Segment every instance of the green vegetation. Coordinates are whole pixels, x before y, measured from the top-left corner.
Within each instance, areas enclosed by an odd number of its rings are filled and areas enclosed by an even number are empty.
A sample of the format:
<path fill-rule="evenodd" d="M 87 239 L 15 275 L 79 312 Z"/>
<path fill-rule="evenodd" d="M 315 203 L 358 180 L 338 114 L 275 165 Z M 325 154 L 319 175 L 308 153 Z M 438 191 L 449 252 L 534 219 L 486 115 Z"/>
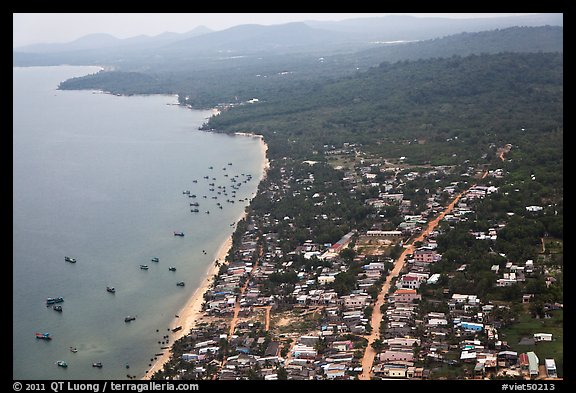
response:
<path fill-rule="evenodd" d="M 364 145 L 367 152 L 386 157 L 407 156 L 407 163 L 457 164 L 469 159 L 470 163 L 488 164 L 497 160 L 494 146 L 502 146 L 508 142 L 530 150 L 526 144 L 529 140 L 544 138 L 557 133 L 562 126 L 563 58 L 561 54 L 507 54 L 474 55 L 463 58 L 432 59 L 409 62 L 385 63 L 369 71 L 328 83 L 311 83 L 305 86 L 298 85 L 261 103 L 236 107 L 210 119 L 205 128 L 229 132 L 241 130 L 262 133 L 269 144 L 270 158 L 290 157 L 310 159 L 330 145 L 340 146 L 347 141 Z"/>
<path fill-rule="evenodd" d="M 519 319 L 517 323 L 507 328 L 501 330 L 501 339 L 507 341 L 511 349 L 520 353 L 534 351 L 543 365 L 544 358 L 554 358 L 556 363 L 558 375 L 562 377 L 564 375 L 563 370 L 563 310 L 557 310 L 549 313 L 550 318 L 538 319 L 533 319 L 529 312 L 524 312 L 519 315 Z M 551 333 L 553 338 L 552 342 L 540 342 L 530 345 L 525 345 L 519 344 L 522 338 L 526 338 L 533 339 L 533 333 Z"/>

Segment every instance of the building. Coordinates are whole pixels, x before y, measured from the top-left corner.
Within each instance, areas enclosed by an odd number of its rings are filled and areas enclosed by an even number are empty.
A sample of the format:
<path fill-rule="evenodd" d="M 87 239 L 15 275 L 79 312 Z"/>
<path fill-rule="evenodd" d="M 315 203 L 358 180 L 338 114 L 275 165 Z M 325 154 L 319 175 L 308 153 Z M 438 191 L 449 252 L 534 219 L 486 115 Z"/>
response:
<path fill-rule="evenodd" d="M 439 254 L 432 250 L 424 249 L 419 249 L 414 252 L 413 257 L 416 262 L 423 263 L 432 263 L 437 261 L 441 259 L 441 257 Z"/>
<path fill-rule="evenodd" d="M 343 304 L 346 309 L 360 309 L 364 307 L 368 304 L 370 300 L 370 296 L 366 295 L 351 294 L 346 296 L 342 296 L 341 299 L 343 302 Z"/>
<path fill-rule="evenodd" d="M 548 333 L 534 333 L 534 338 L 535 342 L 546 341 L 552 341 L 552 334 Z"/>
<path fill-rule="evenodd" d="M 550 378 L 555 378 L 557 377 L 557 373 L 555 361 L 554 359 L 545 359 L 545 364 L 547 376 Z"/>
<path fill-rule="evenodd" d="M 530 377 L 537 377 L 539 374 L 539 360 L 537 356 L 534 352 L 527 352 L 528 362 L 528 369 Z"/>
<path fill-rule="evenodd" d="M 415 300 L 419 300 L 421 299 L 421 295 L 416 293 L 418 292 L 414 289 L 397 289 L 393 294 L 390 299 L 397 303 L 411 303 Z"/>

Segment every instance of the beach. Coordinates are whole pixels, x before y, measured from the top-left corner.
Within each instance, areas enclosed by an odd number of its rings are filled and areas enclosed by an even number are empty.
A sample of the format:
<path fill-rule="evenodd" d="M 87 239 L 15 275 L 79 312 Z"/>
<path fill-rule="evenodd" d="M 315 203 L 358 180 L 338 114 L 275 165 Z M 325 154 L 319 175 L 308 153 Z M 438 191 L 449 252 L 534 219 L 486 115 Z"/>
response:
<path fill-rule="evenodd" d="M 203 315 L 202 311 L 203 295 L 211 286 L 213 276 L 218 274 L 219 267 L 213 262 L 208 268 L 203 280 L 185 305 L 173 320 L 171 327 L 182 326 L 182 329 L 170 335 L 170 340 L 173 343 L 189 333 L 189 332 L 202 317 Z M 171 350 L 159 357 L 147 372 L 143 379 L 148 379 L 158 371 L 162 369 L 163 365 L 170 359 L 171 354 Z M 223 263 L 232 244 L 232 236 L 230 236 L 220 247 L 216 254 L 215 259 Z"/>
<path fill-rule="evenodd" d="M 174 319 L 170 327 L 182 326 L 181 330 L 170 334 L 170 340 L 172 344 L 189 333 L 192 328 L 203 318 L 202 306 L 204 293 L 211 287 L 214 276 L 218 274 L 219 266 L 215 263 L 211 263 L 207 270 L 203 280 L 190 298 Z M 167 363 L 170 359 L 172 351 L 170 350 L 158 357 L 146 373 L 142 379 L 148 380 Z M 232 246 L 232 233 L 220 247 L 216 253 L 214 260 L 224 264 L 229 251 Z M 259 137 L 261 141 L 261 148 L 264 155 L 264 159 L 261 167 L 263 179 L 270 164 L 266 154 L 267 147 L 262 136 L 251 134 L 248 136 Z M 246 212 L 245 210 L 236 222 L 238 222 L 246 217 Z"/>

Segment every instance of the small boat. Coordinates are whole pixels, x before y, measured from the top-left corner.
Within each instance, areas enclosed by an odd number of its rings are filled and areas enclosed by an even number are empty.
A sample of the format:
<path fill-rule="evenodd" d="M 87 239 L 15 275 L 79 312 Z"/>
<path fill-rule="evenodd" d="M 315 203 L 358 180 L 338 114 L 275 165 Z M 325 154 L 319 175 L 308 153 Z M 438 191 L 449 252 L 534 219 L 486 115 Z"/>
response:
<path fill-rule="evenodd" d="M 115 293 L 115 291 L 116 291 L 114 287 L 111 287 L 107 286 L 106 288 L 107 292 L 111 293 Z"/>
<path fill-rule="evenodd" d="M 213 169 L 213 166 L 210 166 L 209 169 Z"/>
<path fill-rule="evenodd" d="M 60 367 L 67 368 L 68 366 L 66 362 L 61 360 L 57 361 L 56 364 Z"/>
<path fill-rule="evenodd" d="M 176 267 L 169 267 L 169 271 L 176 271 Z"/>
<path fill-rule="evenodd" d="M 199 212 L 199 209 L 195 208 L 190 210 L 192 211 L 191 212 L 195 213 Z"/>
<path fill-rule="evenodd" d="M 232 165 L 231 161 L 230 163 L 229 161 L 228 165 Z"/>
<path fill-rule="evenodd" d="M 183 194 L 190 194 L 190 191 L 189 190 L 185 190 L 184 192 L 183 190 Z"/>
<path fill-rule="evenodd" d="M 66 262 L 75 263 L 77 262 L 76 259 L 71 257 L 65 256 L 65 258 L 64 258 Z"/>
<path fill-rule="evenodd" d="M 184 233 L 182 232 L 174 232 L 174 236 L 178 236 L 183 237 L 184 235 Z"/>
<path fill-rule="evenodd" d="M 78 349 L 75 347 L 71 347 L 69 348 L 71 352 L 76 353 L 78 352 Z"/>
<path fill-rule="evenodd" d="M 197 183 L 198 181 L 197 180 L 193 180 L 193 183 Z"/>
<path fill-rule="evenodd" d="M 127 316 L 124 321 L 127 323 L 135 320 L 136 318 L 137 317 Z"/>
<path fill-rule="evenodd" d="M 188 196 L 191 198 L 195 198 L 198 197 L 194 194 Z"/>
<path fill-rule="evenodd" d="M 61 305 L 54 305 L 53 307 L 53 311 L 54 310 L 58 312 L 62 312 L 63 310 Z"/>
<path fill-rule="evenodd" d="M 206 211 L 206 214 L 210 214 L 210 212 L 208 211 Z"/>
<path fill-rule="evenodd" d="M 178 286 L 185 286 L 185 283 L 183 281 L 177 282 L 176 286 L 177 285 Z"/>
<path fill-rule="evenodd" d="M 181 327 L 180 325 L 175 327 L 172 329 L 172 332 L 176 332 L 182 329 L 182 325 Z"/>
<path fill-rule="evenodd" d="M 56 297 L 58 298 L 47 298 L 46 300 L 46 304 L 48 305 L 62 302 L 65 300 L 61 297 Z"/>
<path fill-rule="evenodd" d="M 38 339 L 49 340 L 53 339 L 51 338 L 49 333 L 35 333 L 35 337 Z"/>
<path fill-rule="evenodd" d="M 92 367 L 102 368 L 103 366 L 101 362 L 96 362 L 92 364 Z"/>
<path fill-rule="evenodd" d="M 140 269 L 144 270 L 148 270 L 149 266 L 148 268 L 148 265 L 140 265 Z"/>
<path fill-rule="evenodd" d="M 199 205 L 199 203 L 197 202 L 193 202 L 195 203 L 190 203 L 190 206 L 193 206 L 198 207 Z"/>
<path fill-rule="evenodd" d="M 159 258 L 155 257 L 150 259 L 152 260 L 150 261 L 155 262 L 159 262 Z"/>

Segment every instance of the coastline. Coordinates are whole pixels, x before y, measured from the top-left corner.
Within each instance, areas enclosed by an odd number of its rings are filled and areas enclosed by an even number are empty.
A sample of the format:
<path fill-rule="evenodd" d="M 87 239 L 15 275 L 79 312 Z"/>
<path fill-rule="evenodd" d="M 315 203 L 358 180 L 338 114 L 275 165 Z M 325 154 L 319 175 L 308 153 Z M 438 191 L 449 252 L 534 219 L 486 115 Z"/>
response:
<path fill-rule="evenodd" d="M 175 342 L 190 332 L 190 330 L 203 318 L 202 305 L 204 298 L 204 293 L 209 290 L 213 282 L 213 277 L 218 274 L 219 268 L 215 263 L 211 263 L 208 267 L 202 281 L 192 295 L 173 320 L 171 324 L 171 327 L 182 326 L 181 330 L 170 334 L 170 349 L 156 360 L 141 379 L 148 380 L 158 371 L 163 369 L 163 366 L 172 358 L 172 347 Z M 248 134 L 240 134 L 239 135 L 258 137 L 261 141 L 260 145 L 264 156 L 261 166 L 262 177 L 260 181 L 264 179 L 269 168 L 270 164 L 267 154 L 268 147 L 262 135 Z M 220 246 L 215 255 L 214 261 L 219 261 L 224 264 L 229 251 L 232 246 L 232 239 L 233 233 Z M 245 209 L 235 222 L 237 223 L 248 216 Z"/>
<path fill-rule="evenodd" d="M 182 329 L 177 332 L 170 334 L 171 348 L 172 348 L 173 343 L 189 333 L 190 331 L 203 316 L 202 310 L 203 296 L 205 292 L 209 289 L 212 283 L 212 279 L 214 275 L 218 274 L 219 268 L 215 263 L 211 263 L 204 276 L 203 280 L 186 303 L 173 320 L 171 327 L 182 326 Z M 170 360 L 171 356 L 171 349 L 161 356 L 153 363 L 152 367 L 148 369 L 145 375 L 142 379 L 147 380 L 155 373 L 163 368 L 164 364 Z M 216 253 L 215 260 L 224 261 L 232 244 L 232 236 L 231 234 L 220 247 Z M 240 219 L 244 217 L 244 212 Z"/>

